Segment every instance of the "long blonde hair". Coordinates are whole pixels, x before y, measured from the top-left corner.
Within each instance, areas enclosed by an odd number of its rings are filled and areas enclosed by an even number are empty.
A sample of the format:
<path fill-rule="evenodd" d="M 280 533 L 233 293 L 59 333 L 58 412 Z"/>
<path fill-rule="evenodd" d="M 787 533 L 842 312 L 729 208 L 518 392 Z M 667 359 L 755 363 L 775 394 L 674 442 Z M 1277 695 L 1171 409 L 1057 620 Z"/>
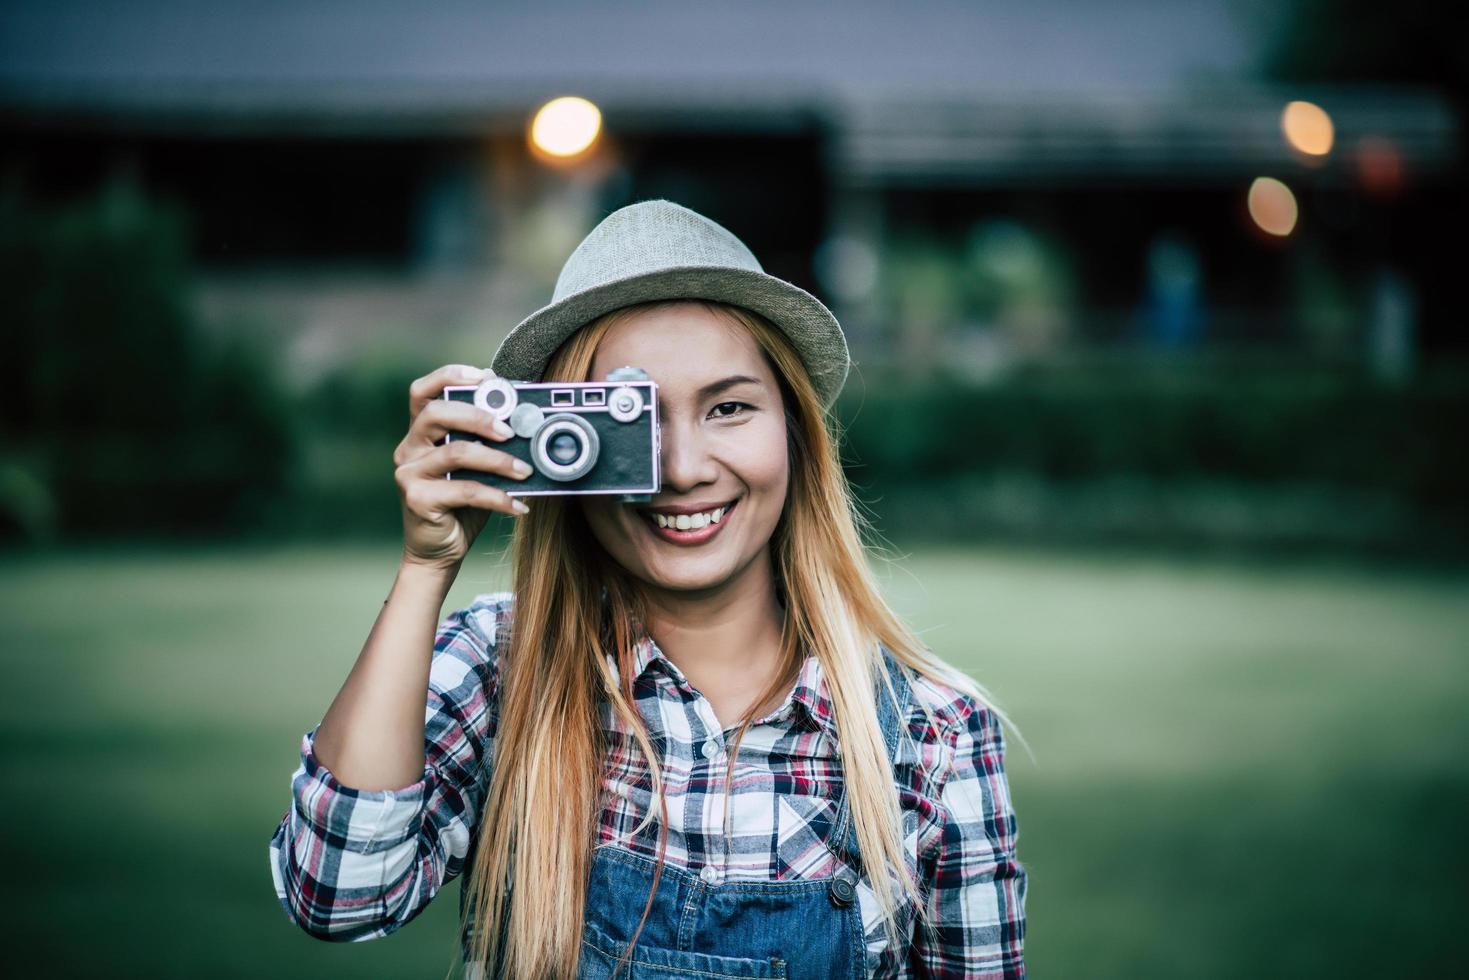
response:
<path fill-rule="evenodd" d="M 574 977 L 579 963 L 586 889 L 598 822 L 605 753 L 597 706 L 604 698 L 629 727 L 647 761 L 660 813 L 649 812 L 638 830 L 659 817 L 659 873 L 662 868 L 668 825 L 658 756 L 632 698 L 635 630 L 648 616 L 633 579 L 602 550 L 570 497 L 547 496 L 516 522 L 511 543 L 515 603 L 509 638 L 501 647 L 500 711 L 491 782 L 464 898 L 467 961 L 521 980 Z M 817 655 L 830 688 L 854 833 L 889 934 L 896 945 L 898 907 L 907 899 L 922 909 L 918 886 L 905 862 L 897 792 L 878 721 L 874 682 L 885 677 L 879 642 L 906 668 L 966 692 L 1008 722 L 983 687 L 930 652 L 885 603 L 866 559 L 861 533 L 868 528 L 841 469 L 835 420 L 829 419 L 799 357 L 784 334 L 761 316 L 737 306 L 692 300 L 749 330 L 779 380 L 785 408 L 790 476 L 787 500 L 770 542 L 776 580 L 786 599 L 781 671 L 742 720 L 729 765 L 754 711 L 791 682 L 807 652 Z M 633 312 L 682 300 L 620 308 L 584 326 L 560 347 L 545 370 L 543 380 L 587 381 L 597 347 L 609 328 Z"/>

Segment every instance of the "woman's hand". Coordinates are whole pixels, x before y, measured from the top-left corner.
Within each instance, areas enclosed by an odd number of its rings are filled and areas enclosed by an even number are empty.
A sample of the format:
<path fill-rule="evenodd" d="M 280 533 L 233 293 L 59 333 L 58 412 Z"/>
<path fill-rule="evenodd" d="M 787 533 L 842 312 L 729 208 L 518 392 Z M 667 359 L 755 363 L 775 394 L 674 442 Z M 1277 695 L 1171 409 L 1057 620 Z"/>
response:
<path fill-rule="evenodd" d="M 505 492 L 470 479 L 445 479 L 449 470 L 473 469 L 521 479 L 530 474 L 528 466 L 508 453 L 464 438 L 440 445 L 448 431 L 473 434 L 497 442 L 510 438 L 513 432 L 487 412 L 469 403 L 443 400 L 443 388 L 452 385 L 478 384 L 494 372 L 466 365 L 447 365 L 410 384 L 410 428 L 394 452 L 395 474 L 402 505 L 404 528 L 404 561 L 442 568 L 458 567 L 488 519 L 490 510 L 520 517 L 525 507 Z"/>

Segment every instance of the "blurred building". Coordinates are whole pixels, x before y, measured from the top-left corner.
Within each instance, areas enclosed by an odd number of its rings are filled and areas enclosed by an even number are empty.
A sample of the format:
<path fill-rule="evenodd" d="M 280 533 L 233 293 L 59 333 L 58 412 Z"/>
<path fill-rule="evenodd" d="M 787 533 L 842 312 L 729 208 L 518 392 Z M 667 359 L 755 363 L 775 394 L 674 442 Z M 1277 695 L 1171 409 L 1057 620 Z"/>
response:
<path fill-rule="evenodd" d="M 59 1 L 0 10 L 0 116 L 4 126 L 3 181 L 43 200 L 65 199 L 119 178 L 185 201 L 194 217 L 204 309 L 227 329 L 280 330 L 300 377 L 310 377 L 365 345 L 419 346 L 482 360 L 512 323 L 547 300 L 560 262 L 601 215 L 632 200 L 666 196 L 715 217 L 746 240 L 771 272 L 804 285 L 837 308 L 865 361 L 891 360 L 920 372 L 944 363 L 981 377 L 1014 359 L 1089 345 L 1267 345 L 1324 358 L 1368 358 L 1397 371 L 1423 346 L 1454 342 L 1460 305 L 1440 240 L 1444 194 L 1461 195 L 1458 120 L 1450 100 L 1431 88 L 1287 87 L 1263 82 L 1258 64 L 1272 14 L 1217 0 L 1176 3 L 1121 2 L 743 3 L 260 3 L 139 0 L 126 4 Z M 592 100 L 603 113 L 599 141 L 575 160 L 553 164 L 527 147 L 527 121 L 546 100 L 571 93 Z M 1332 149 L 1323 154 L 1295 150 L 1282 135 L 1282 111 L 1290 100 L 1309 100 L 1330 114 Z M 1292 224 L 1284 236 L 1264 231 L 1250 187 L 1263 176 L 1286 187 Z"/>

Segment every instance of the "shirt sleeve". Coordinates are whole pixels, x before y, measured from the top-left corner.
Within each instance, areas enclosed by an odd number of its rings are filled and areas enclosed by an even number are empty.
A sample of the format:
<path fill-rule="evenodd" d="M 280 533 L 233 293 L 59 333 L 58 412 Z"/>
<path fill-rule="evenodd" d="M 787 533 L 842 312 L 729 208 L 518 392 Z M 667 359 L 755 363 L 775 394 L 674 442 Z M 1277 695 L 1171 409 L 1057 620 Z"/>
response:
<path fill-rule="evenodd" d="M 291 778 L 292 805 L 285 812 L 270 841 L 270 861 L 275 890 L 287 917 L 312 936 L 331 941 L 361 941 L 385 936 L 418 916 L 441 887 L 461 872 L 488 784 L 489 766 L 498 716 L 499 634 L 505 624 L 510 593 L 485 595 L 445 618 L 437 628 L 427 693 L 425 721 L 425 766 L 419 780 L 395 790 L 362 790 L 343 785 L 315 755 L 314 741 L 319 725 L 302 736 L 300 764 Z"/>
<path fill-rule="evenodd" d="M 1017 980 L 1026 976 L 1023 954 L 1027 873 L 1016 857 L 1017 822 L 1003 765 L 1004 740 L 997 715 L 976 703 L 955 731 L 952 768 L 943 785 L 940 799 L 945 815 L 926 912 L 934 929 L 915 928 L 912 956 L 925 976 L 958 980 Z"/>

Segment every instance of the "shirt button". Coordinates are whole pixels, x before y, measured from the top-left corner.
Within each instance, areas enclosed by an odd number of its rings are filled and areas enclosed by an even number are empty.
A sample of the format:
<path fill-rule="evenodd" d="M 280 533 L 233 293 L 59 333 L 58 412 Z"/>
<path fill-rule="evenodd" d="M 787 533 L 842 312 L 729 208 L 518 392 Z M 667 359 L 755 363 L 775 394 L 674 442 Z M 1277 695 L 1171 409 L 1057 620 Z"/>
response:
<path fill-rule="evenodd" d="M 704 758 L 712 760 L 718 756 L 721 750 L 717 741 L 711 739 L 703 743 L 701 749 L 701 753 Z"/>
<path fill-rule="evenodd" d="M 700 877 L 707 885 L 718 885 L 722 876 L 718 869 L 711 865 L 705 865 L 700 872 Z"/>

